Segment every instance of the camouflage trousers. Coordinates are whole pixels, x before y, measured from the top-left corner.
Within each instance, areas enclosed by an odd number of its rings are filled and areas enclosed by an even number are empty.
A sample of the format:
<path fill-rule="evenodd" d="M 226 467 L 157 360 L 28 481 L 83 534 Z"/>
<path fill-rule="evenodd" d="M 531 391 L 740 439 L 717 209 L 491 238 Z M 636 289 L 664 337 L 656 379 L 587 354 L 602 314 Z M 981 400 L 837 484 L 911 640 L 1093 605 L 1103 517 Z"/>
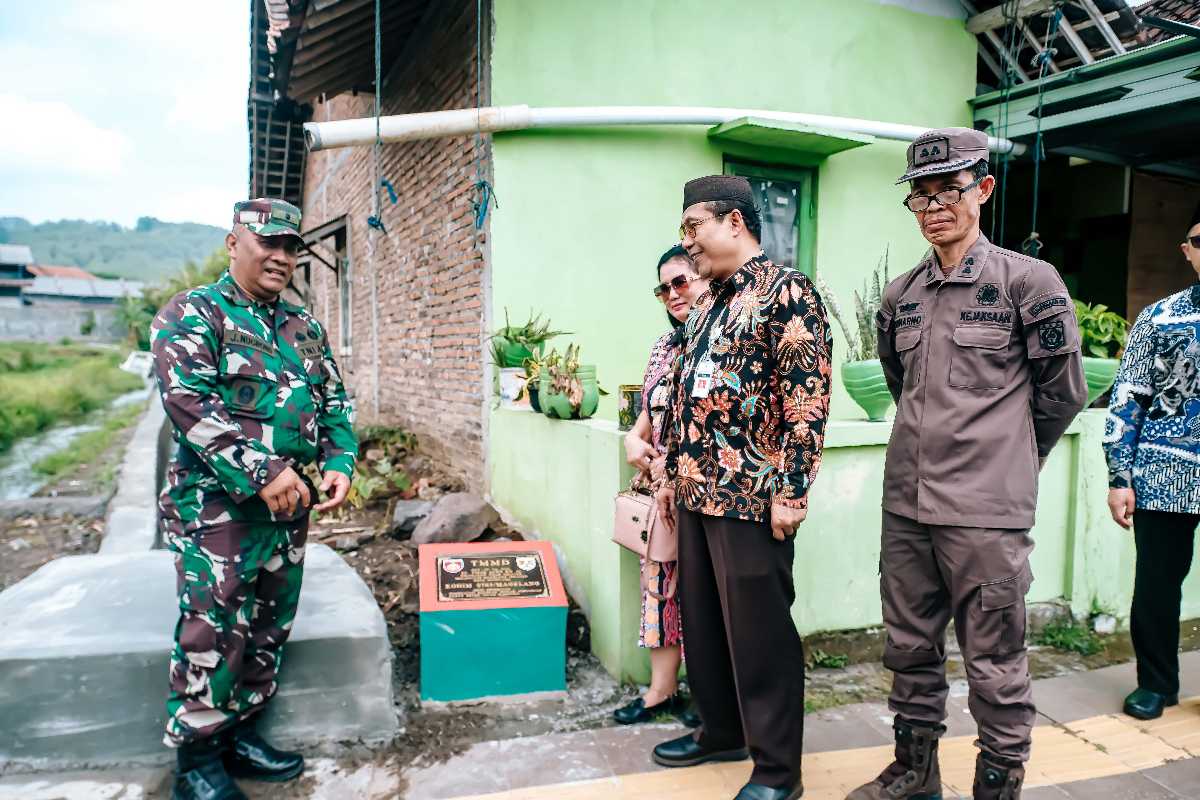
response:
<path fill-rule="evenodd" d="M 172 747 L 209 737 L 258 712 L 275 693 L 282 648 L 289 635 L 300 595 L 308 516 L 290 523 L 228 522 L 169 537 L 169 548 L 175 552 L 180 613 L 170 665 L 165 744 Z"/>

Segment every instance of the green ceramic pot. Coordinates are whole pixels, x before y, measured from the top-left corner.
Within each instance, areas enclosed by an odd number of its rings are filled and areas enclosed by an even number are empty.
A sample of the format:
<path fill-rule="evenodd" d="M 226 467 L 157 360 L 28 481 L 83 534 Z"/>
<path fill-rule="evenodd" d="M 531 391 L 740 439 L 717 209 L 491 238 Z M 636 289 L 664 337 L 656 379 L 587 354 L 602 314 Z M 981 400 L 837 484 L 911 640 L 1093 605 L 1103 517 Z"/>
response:
<path fill-rule="evenodd" d="M 497 366 L 504 368 L 520 368 L 524 366 L 524 361 L 534 355 L 533 351 L 519 344 L 512 342 L 501 336 L 496 337 L 502 357 L 503 363 Z M 537 349 L 540 355 L 544 345 L 539 345 Z"/>
<path fill-rule="evenodd" d="M 541 375 L 539 386 L 539 402 L 545 415 L 552 418 L 565 419 L 578 419 L 591 417 L 598 408 L 599 398 L 599 389 L 594 365 L 581 365 L 574 374 L 582 381 L 583 397 L 578 409 L 573 409 L 567 397 L 563 394 L 552 391 L 548 372 Z"/>
<path fill-rule="evenodd" d="M 1087 403 L 1089 407 L 1113 385 L 1120 361 L 1116 359 L 1086 357 L 1082 359 L 1085 378 L 1088 389 L 1088 398 Z"/>
<path fill-rule="evenodd" d="M 877 358 L 872 360 L 844 362 L 841 367 L 842 382 L 853 400 L 865 411 L 870 421 L 883 421 L 888 410 L 892 404 L 892 397 L 888 389 L 881 364 Z"/>

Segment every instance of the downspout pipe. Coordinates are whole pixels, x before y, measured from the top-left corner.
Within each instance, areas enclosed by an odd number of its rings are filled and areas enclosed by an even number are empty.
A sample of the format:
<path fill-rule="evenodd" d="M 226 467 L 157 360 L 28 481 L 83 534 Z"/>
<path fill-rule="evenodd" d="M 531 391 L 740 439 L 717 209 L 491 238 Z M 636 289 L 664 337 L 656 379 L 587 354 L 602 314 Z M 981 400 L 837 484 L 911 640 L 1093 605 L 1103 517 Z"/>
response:
<path fill-rule="evenodd" d="M 887 140 L 911 142 L 927 129 L 922 127 L 877 121 L 802 113 L 717 107 L 634 106 L 530 107 L 523 104 L 385 116 L 379 120 L 379 135 L 385 143 L 531 129 L 642 125 L 716 125 L 746 117 L 752 117 L 839 132 L 868 135 Z M 305 140 L 311 151 L 371 145 L 375 142 L 376 127 L 375 118 L 304 123 Z M 1026 152 L 1026 146 L 1006 139 L 989 136 L 989 148 L 994 152 L 1019 156 Z"/>

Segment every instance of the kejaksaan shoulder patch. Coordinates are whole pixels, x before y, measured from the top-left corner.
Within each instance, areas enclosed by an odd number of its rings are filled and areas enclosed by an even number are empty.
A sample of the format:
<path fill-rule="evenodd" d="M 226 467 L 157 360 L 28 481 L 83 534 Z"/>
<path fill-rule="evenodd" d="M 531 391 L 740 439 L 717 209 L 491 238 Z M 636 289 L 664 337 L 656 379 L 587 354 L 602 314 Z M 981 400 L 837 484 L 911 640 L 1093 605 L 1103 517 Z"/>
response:
<path fill-rule="evenodd" d="M 1057 350 L 1065 345 L 1065 330 L 1063 321 L 1058 320 L 1041 323 L 1038 329 L 1039 342 L 1042 348 L 1052 352 Z"/>
<path fill-rule="evenodd" d="M 1043 300 L 1036 303 L 1029 308 L 1029 313 L 1031 317 L 1036 317 L 1040 316 L 1045 312 L 1053 308 L 1060 307 L 1066 307 L 1068 302 L 1066 296 L 1058 295 Z"/>

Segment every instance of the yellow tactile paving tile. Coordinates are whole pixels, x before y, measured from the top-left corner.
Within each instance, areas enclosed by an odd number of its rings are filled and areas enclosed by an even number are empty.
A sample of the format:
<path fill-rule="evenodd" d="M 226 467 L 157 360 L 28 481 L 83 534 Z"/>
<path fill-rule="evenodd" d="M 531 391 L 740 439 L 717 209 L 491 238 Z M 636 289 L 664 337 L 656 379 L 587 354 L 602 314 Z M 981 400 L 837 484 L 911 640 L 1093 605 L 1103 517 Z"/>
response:
<path fill-rule="evenodd" d="M 1193 757 L 1200 757 L 1200 697 L 1185 699 L 1177 706 L 1166 709 L 1162 717 L 1157 720 L 1134 723 L 1142 730 L 1177 748 L 1184 750 Z"/>
<path fill-rule="evenodd" d="M 1033 756 L 1027 767 L 1026 786 L 1030 788 L 1111 776 L 1156 767 L 1170 761 L 1200 755 L 1200 697 L 1187 699 L 1154 722 L 1142 723 L 1116 715 L 1104 715 L 1076 721 L 1063 726 L 1040 726 L 1033 729 Z M 751 767 L 748 761 L 633 774 L 576 783 L 550 785 L 461 798 L 456 800 L 650 800 L 728 800 L 748 779 Z M 804 757 L 805 800 L 842 800 L 849 791 L 877 774 L 892 757 L 890 745 L 809 754 Z M 940 744 L 940 759 L 946 791 L 970 794 L 976 754 L 973 736 L 947 738 Z"/>

